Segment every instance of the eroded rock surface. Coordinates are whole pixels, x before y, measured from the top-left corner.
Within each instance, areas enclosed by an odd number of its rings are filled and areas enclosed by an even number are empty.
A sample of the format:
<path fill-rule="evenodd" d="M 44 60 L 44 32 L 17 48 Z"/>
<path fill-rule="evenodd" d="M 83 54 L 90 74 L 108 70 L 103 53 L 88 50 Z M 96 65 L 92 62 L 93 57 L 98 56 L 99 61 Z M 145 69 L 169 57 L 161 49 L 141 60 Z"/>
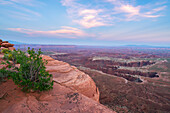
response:
<path fill-rule="evenodd" d="M 12 50 L 12 51 L 16 48 L 12 47 L 15 45 L 13 44 L 12 44 L 7 41 L 2 41 L 0 38 L 0 48 L 1 50 L 5 49 Z"/>
<path fill-rule="evenodd" d="M 78 70 L 76 67 L 72 66 L 71 66 L 67 63 L 61 61 L 55 60 L 50 57 L 46 56 L 41 56 L 48 61 L 48 64 L 46 66 L 46 70 L 50 72 L 49 73 L 53 75 L 53 80 L 58 83 L 65 86 L 77 91 L 82 94 L 88 97 L 93 99 L 94 100 L 99 102 L 99 93 L 98 89 L 95 84 L 93 80 L 86 74 Z"/>
<path fill-rule="evenodd" d="M 8 80 L 8 81 L 0 84 L 0 113 L 43 113 L 96 113 L 114 113 L 114 112 L 98 102 L 99 100 L 99 93 L 98 89 L 92 79 L 86 74 L 80 71 L 75 67 L 68 64 L 67 63 L 52 59 L 52 58 L 47 56 L 43 56 L 43 59 L 47 59 L 49 63 L 46 66 L 48 71 L 52 74 L 53 74 L 54 85 L 52 90 L 39 93 L 36 92 L 32 93 L 26 93 L 22 92 L 20 88 L 19 88 L 14 84 L 12 80 Z"/>
<path fill-rule="evenodd" d="M 0 112 L 5 113 L 114 113 L 114 112 L 106 107 L 95 101 L 83 95 L 57 83 L 54 83 L 54 87 L 53 90 L 43 92 L 39 93 L 24 93 L 15 85 L 14 84 L 12 80 L 8 80 L 10 81 L 5 82 L 0 85 Z"/>

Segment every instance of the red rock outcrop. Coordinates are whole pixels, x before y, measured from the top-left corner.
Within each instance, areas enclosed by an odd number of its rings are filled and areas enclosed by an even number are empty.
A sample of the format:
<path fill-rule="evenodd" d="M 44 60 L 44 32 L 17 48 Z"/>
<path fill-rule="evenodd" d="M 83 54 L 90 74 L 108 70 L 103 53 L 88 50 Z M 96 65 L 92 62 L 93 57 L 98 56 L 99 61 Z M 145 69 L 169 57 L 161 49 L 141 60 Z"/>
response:
<path fill-rule="evenodd" d="M 8 48 L 9 47 L 13 47 L 14 45 L 15 44 L 6 43 L 2 43 L 1 46 L 4 47 Z"/>
<path fill-rule="evenodd" d="M 2 50 L 3 49 L 14 50 L 16 48 L 12 47 L 15 45 L 13 44 L 11 44 L 7 41 L 2 41 L 0 38 L 0 47 L 1 45 L 0 49 Z"/>
<path fill-rule="evenodd" d="M 54 83 L 53 90 L 48 91 L 39 93 L 24 93 L 14 84 L 12 80 L 8 80 L 8 81 L 1 84 L 0 87 L 0 112 L 3 113 L 113 113 L 115 112 L 111 110 L 97 102 L 85 96 L 80 93 L 75 92 L 69 88 L 68 88 L 57 83 Z"/>
<path fill-rule="evenodd" d="M 12 80 L 8 80 L 8 81 L 1 84 L 0 85 L 0 113 L 23 113 L 21 112 L 28 113 L 42 113 L 40 112 L 47 113 L 65 113 L 63 112 L 70 113 L 114 113 L 114 112 L 103 105 L 99 103 L 99 92 L 93 80 L 86 74 L 80 71 L 75 67 L 71 66 L 67 63 L 61 61 L 55 60 L 50 57 L 46 56 L 42 56 L 44 60 L 45 59 L 48 60 L 48 64 L 46 66 L 48 71 L 52 74 L 53 74 L 54 85 L 52 90 L 39 93 L 36 92 L 32 93 L 26 93 L 22 92 L 20 88 L 19 88 L 14 84 Z"/>
<path fill-rule="evenodd" d="M 71 66 L 67 63 L 61 61 L 55 60 L 50 57 L 46 56 L 41 56 L 48 61 L 48 64 L 46 66 L 46 70 L 50 72 L 49 73 L 53 75 L 53 80 L 58 83 L 67 87 L 72 88 L 70 89 L 75 90 L 80 93 L 88 97 L 93 99 L 94 100 L 99 102 L 99 93 L 98 89 L 95 84 L 93 80 L 86 74 L 78 70 L 76 67 L 72 66 Z"/>

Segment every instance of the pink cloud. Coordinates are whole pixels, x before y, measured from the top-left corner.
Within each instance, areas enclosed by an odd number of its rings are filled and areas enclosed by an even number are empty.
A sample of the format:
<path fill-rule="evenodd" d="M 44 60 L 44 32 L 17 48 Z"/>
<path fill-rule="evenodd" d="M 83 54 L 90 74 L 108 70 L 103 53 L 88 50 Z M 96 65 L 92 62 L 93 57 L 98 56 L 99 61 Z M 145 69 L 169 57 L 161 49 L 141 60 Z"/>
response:
<path fill-rule="evenodd" d="M 87 34 L 81 30 L 76 28 L 64 26 L 62 27 L 60 27 L 62 28 L 58 30 L 44 31 L 34 30 L 30 29 L 18 28 L 8 28 L 8 30 L 14 31 L 27 34 L 30 36 L 52 36 L 56 37 L 56 36 L 60 37 L 71 38 L 81 37 L 90 36 L 94 36 L 90 34 Z"/>
<path fill-rule="evenodd" d="M 161 16 L 163 15 L 158 14 L 154 14 L 165 9 L 166 8 L 165 6 L 156 8 L 151 10 L 152 11 L 147 12 L 143 12 L 142 14 L 142 6 L 135 6 L 137 7 L 130 5 L 122 5 L 113 9 L 118 13 L 125 13 L 125 17 L 128 17 L 125 19 L 130 21 L 134 20 L 138 20 L 142 18 L 142 17 L 145 18 L 156 18 Z"/>
<path fill-rule="evenodd" d="M 72 17 L 73 21 L 73 22 L 77 23 L 82 26 L 86 28 L 98 27 L 99 26 L 107 26 L 108 24 L 109 23 L 105 21 L 108 16 L 105 16 L 104 11 L 101 9 L 88 8 L 88 6 L 79 3 L 74 0 L 61 0 L 61 2 L 64 6 L 68 7 L 68 11 L 67 9 L 68 14 Z"/>
<path fill-rule="evenodd" d="M 86 28 L 90 28 L 102 26 L 108 26 L 113 25 L 117 22 L 126 21 L 137 21 L 141 20 L 145 18 L 157 18 L 161 16 L 164 16 L 160 13 L 167 7 L 165 6 L 161 7 L 157 4 L 159 3 L 152 4 L 138 5 L 137 6 L 135 2 L 136 0 L 131 1 L 123 0 L 109 0 L 93 1 L 85 3 L 82 3 L 80 2 L 84 0 L 61 0 L 62 5 L 64 6 L 68 9 L 67 11 L 70 17 L 72 18 L 73 22 L 77 23 L 82 26 Z M 91 4 L 96 4 L 95 7 Z M 103 4 L 100 3 L 104 2 L 103 3 Z M 98 3 L 99 1 L 99 5 Z M 112 4 L 112 8 L 111 6 Z"/>
<path fill-rule="evenodd" d="M 135 15 L 139 15 L 140 13 L 139 14 L 140 8 L 140 6 L 136 7 L 134 7 L 131 5 L 123 5 L 119 7 L 116 7 L 114 10 L 118 12 L 128 13 L 128 14 L 132 16 Z"/>
<path fill-rule="evenodd" d="M 162 16 L 159 12 L 164 10 L 167 7 L 165 6 L 158 7 L 155 3 L 155 7 L 153 3 L 153 5 L 147 4 L 147 8 L 145 5 L 141 5 L 135 6 L 134 5 L 124 1 L 125 0 L 120 1 L 116 0 L 107 0 L 107 1 L 112 3 L 115 7 L 114 10 L 116 14 L 120 14 L 123 13 L 121 14 L 127 18 L 123 19 L 126 21 L 126 20 L 131 21 L 140 20 L 144 18 L 156 18 Z"/>
<path fill-rule="evenodd" d="M 102 10 L 86 9 L 82 9 L 84 10 L 79 11 L 79 15 L 81 18 L 82 19 L 76 20 L 74 21 L 78 23 L 81 25 L 86 28 L 96 27 L 100 26 L 104 26 L 107 24 L 103 22 L 101 17 L 99 15 L 100 12 L 102 12 Z"/>

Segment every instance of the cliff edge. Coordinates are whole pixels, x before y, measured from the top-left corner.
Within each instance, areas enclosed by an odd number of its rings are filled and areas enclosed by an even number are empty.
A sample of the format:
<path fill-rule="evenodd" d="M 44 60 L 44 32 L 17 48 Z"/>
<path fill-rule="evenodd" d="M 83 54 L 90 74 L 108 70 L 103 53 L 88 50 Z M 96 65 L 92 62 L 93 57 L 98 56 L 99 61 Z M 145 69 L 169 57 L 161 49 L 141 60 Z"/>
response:
<path fill-rule="evenodd" d="M 78 70 L 76 67 L 72 66 L 71 66 L 67 63 L 61 61 L 55 60 L 50 57 L 46 56 L 41 56 L 48 61 L 48 64 L 46 66 L 46 71 L 53 75 L 53 80 L 57 83 L 64 86 L 76 91 L 92 99 L 99 102 L 99 93 L 98 89 L 95 84 L 93 80 L 92 80 L 90 76 Z"/>
<path fill-rule="evenodd" d="M 71 66 L 67 63 L 61 61 L 55 60 L 50 57 L 46 56 L 41 56 L 49 62 L 46 66 L 46 70 L 50 72 L 49 73 L 53 74 L 54 85 L 52 90 L 39 93 L 36 92 L 32 93 L 26 93 L 22 92 L 20 88 L 19 88 L 14 84 L 12 80 L 7 80 L 7 81 L 0 84 L 0 112 L 5 113 L 41 113 L 41 112 L 46 113 L 50 113 L 48 112 L 55 113 L 111 113 L 115 112 L 111 110 L 105 106 L 99 103 L 99 92 L 93 80 L 86 74 L 80 71 L 75 67 Z M 0 58 L 1 61 L 3 59 L 1 58 Z M 0 55 L 1 57 L 4 55 Z"/>

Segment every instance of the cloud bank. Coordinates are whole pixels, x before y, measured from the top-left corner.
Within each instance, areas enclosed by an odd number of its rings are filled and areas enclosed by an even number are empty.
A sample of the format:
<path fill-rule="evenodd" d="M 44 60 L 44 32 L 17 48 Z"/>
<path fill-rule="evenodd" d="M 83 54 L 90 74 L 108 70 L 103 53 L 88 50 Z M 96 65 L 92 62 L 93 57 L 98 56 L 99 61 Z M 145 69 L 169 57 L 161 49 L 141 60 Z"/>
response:
<path fill-rule="evenodd" d="M 90 37 L 94 36 L 92 34 L 88 34 L 81 30 L 76 28 L 66 26 L 62 26 L 61 29 L 48 31 L 44 31 L 36 30 L 21 28 L 8 28 L 8 30 L 22 33 L 29 35 L 27 36 L 35 37 L 39 36 L 48 37 L 48 36 L 53 37 L 62 38 L 60 37 L 65 38 L 71 38 L 86 37 Z"/>

